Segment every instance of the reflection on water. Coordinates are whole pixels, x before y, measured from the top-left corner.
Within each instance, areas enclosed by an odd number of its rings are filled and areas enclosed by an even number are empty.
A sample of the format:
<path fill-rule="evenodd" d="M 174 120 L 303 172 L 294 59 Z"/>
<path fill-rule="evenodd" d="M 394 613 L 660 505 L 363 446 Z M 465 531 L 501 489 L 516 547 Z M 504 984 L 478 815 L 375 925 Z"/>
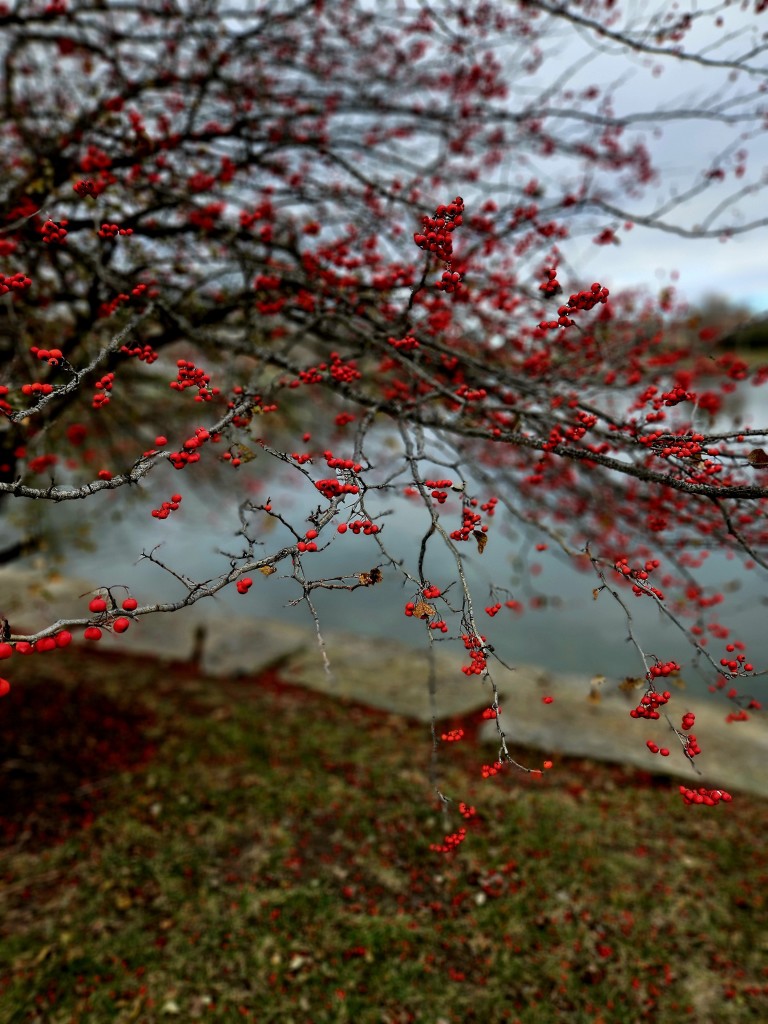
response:
<path fill-rule="evenodd" d="M 506 663 L 534 663 L 552 671 L 619 678 L 642 674 L 641 660 L 627 640 L 626 622 L 621 608 L 605 593 L 593 600 L 596 578 L 545 552 L 533 552 L 533 539 L 505 540 L 494 520 L 485 554 L 467 546 L 467 574 L 480 627 Z M 121 492 L 101 492 L 86 503 L 69 502 L 56 506 L 37 505 L 35 511 L 57 527 L 61 571 L 92 579 L 95 585 L 127 585 L 141 601 L 179 599 L 183 593 L 178 581 L 139 555 L 162 543 L 157 553 L 167 564 L 200 582 L 228 569 L 228 559 L 216 549 L 237 555 L 243 552 L 236 505 L 250 490 L 265 500 L 268 492 L 260 488 L 261 461 L 240 469 L 237 496 L 217 487 L 202 485 L 195 492 L 191 473 L 183 481 L 183 508 L 164 522 L 151 518 L 152 496 L 179 488 L 179 475 L 162 468 L 149 491 L 139 493 L 125 514 Z M 323 626 L 420 646 L 426 642 L 424 624 L 404 616 L 402 607 L 415 593 L 394 568 L 384 568 L 383 584 L 353 592 L 317 590 L 312 594 Z M 758 668 L 768 662 L 765 640 L 765 585 L 755 573 L 745 573 L 722 555 L 712 555 L 697 576 L 704 583 L 721 587 L 732 583 L 724 623 L 733 627 L 733 636 L 747 643 L 748 656 Z M 647 654 L 681 662 L 688 687 L 699 695 L 712 680 L 711 668 L 701 679 L 688 668 L 693 650 L 647 598 L 629 598 L 634 630 Z M 230 587 L 215 599 L 219 607 L 270 619 L 285 617 L 311 624 L 306 607 L 285 607 L 300 596 L 298 585 L 279 571 L 266 579 L 256 572 L 252 589 L 243 597 Z M 373 538 L 333 533 L 330 549 L 306 556 L 315 579 L 365 571 L 384 560 Z M 419 507 L 397 497 L 382 505 L 397 512 L 381 521 L 388 551 L 414 572 L 417 548 L 425 527 L 425 515 Z M 305 481 L 291 489 L 272 488 L 273 506 L 282 509 L 297 528 L 317 505 L 317 492 Z M 505 608 L 492 620 L 482 611 L 490 601 L 491 582 L 527 605 L 532 598 L 543 600 L 543 608 L 518 615 Z M 426 568 L 430 580 L 443 588 L 456 576 L 450 557 L 436 537 L 428 549 Z M 282 527 L 273 523 L 263 538 L 268 552 L 279 542 Z M 519 575 L 520 551 L 525 554 L 524 564 L 539 563 L 539 575 Z M 458 525 L 458 502 L 440 511 Z M 749 691 L 759 697 L 764 685 L 757 679 Z M 711 647 L 716 661 L 721 657 L 722 640 Z M 87 545 L 83 546 L 83 513 L 87 513 Z M 455 589 L 454 607 L 462 603 Z M 52 564 L 48 551 L 44 565 Z"/>

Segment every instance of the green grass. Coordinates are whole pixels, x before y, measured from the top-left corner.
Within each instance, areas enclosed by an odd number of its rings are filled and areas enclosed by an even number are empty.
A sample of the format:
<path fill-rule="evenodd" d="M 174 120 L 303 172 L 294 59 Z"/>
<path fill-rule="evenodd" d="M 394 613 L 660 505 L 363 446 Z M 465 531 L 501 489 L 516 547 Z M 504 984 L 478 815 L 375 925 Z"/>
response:
<path fill-rule="evenodd" d="M 63 652 L 7 662 L 14 687 L 0 707 L 0 758 L 4 790 L 0 801 L 0 1023 L 157 1022 L 164 1021 L 440 1023 L 456 1021 L 591 1024 L 692 1021 L 701 1024 L 768 1020 L 767 802 L 737 794 L 732 806 L 685 808 L 672 783 L 586 761 L 561 761 L 539 781 L 513 773 L 482 781 L 478 767 L 493 755 L 468 743 L 450 744 L 441 758 L 443 791 L 478 807 L 472 822 L 438 812 L 429 778 L 431 748 L 428 730 L 400 719 L 337 703 L 281 684 L 274 676 L 225 684 L 145 662 Z M 431 852 L 428 845 L 463 824 L 469 828 L 467 842 L 449 857 Z M 535 766 L 543 755 L 519 753 Z"/>

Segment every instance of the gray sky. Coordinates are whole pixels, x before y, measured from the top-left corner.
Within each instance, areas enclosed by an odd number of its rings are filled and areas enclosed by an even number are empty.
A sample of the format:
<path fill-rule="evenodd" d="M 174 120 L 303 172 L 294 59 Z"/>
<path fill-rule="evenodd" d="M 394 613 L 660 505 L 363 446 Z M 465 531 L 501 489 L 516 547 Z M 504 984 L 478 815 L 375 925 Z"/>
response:
<path fill-rule="evenodd" d="M 736 177 L 734 155 L 722 163 L 727 179 L 669 213 L 666 219 L 688 228 L 701 223 L 718 204 L 748 184 L 756 188 L 722 213 L 712 226 L 745 223 L 768 215 L 768 91 L 761 97 L 757 90 L 768 87 L 768 50 L 751 57 L 755 72 L 735 76 L 727 69 L 698 66 L 669 58 L 655 59 L 601 42 L 601 52 L 573 75 L 573 88 L 622 82 L 614 93 L 616 114 L 682 108 L 694 110 L 718 104 L 730 114 L 746 109 L 736 98 L 749 93 L 752 110 L 760 102 L 766 113 L 765 127 L 751 138 L 741 139 L 743 128 L 694 119 L 660 126 L 649 121 L 640 128 L 660 174 L 659 183 L 634 202 L 634 210 L 649 212 L 699 180 L 725 150 L 743 147 L 749 152 L 744 176 Z M 750 305 L 755 312 L 768 311 L 768 226 L 726 240 L 693 240 L 636 226 L 630 231 L 618 230 L 621 245 L 595 246 L 587 235 L 560 245 L 572 267 L 610 287 L 645 285 L 651 291 L 674 282 L 684 297 L 695 301 L 715 292 Z M 730 59 L 765 45 L 768 38 L 768 12 L 758 16 L 733 6 L 721 11 L 722 25 L 716 23 L 715 16 L 703 18 L 686 41 L 686 48 L 704 52 L 709 60 Z M 543 62 L 538 84 L 550 83 L 559 66 L 561 72 L 593 48 L 588 34 L 573 26 L 557 26 L 550 57 Z M 643 0 L 624 4 L 625 17 L 645 24 L 654 11 L 671 10 Z M 605 226 L 621 227 L 621 222 L 605 217 Z M 693 2 L 679 5 L 695 11 Z M 680 277 L 675 283 L 670 276 L 676 270 Z"/>

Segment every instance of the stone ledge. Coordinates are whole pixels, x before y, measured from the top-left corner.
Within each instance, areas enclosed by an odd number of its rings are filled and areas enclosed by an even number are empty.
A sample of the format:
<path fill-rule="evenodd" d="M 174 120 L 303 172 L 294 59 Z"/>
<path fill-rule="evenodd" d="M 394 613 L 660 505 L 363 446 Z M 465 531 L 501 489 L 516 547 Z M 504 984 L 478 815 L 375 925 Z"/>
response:
<path fill-rule="evenodd" d="M 98 646 L 154 656 L 167 661 L 195 661 L 206 674 L 214 676 L 256 675 L 266 668 L 279 664 L 287 680 L 334 697 L 345 698 L 424 722 L 465 718 L 490 705 L 491 688 L 478 677 L 461 673 L 464 652 L 438 644 L 434 652 L 436 701 L 430 700 L 428 651 L 413 649 L 393 641 L 339 633 L 323 634 L 331 671 L 326 671 L 316 637 L 310 628 L 293 623 L 234 616 L 213 600 L 173 614 L 149 616 L 139 619 L 127 635 L 116 637 L 106 633 Z M 589 702 L 589 680 L 576 676 L 553 676 L 536 666 L 520 665 L 512 671 L 498 667 L 493 672 L 501 696 L 502 716 L 499 721 L 514 757 L 515 745 L 537 749 L 548 755 L 570 755 L 625 764 L 677 778 L 692 788 L 705 785 L 768 796 L 768 729 L 758 720 L 725 724 L 727 706 L 702 699 L 689 701 L 684 694 L 676 693 L 669 705 L 671 719 L 677 724 L 685 711 L 694 709 L 702 751 L 695 761 L 702 774 L 697 776 L 663 717 L 657 722 L 632 720 L 628 714 L 635 701 L 608 688 L 599 703 Z M 14 630 L 35 628 L 60 618 L 84 618 L 84 600 L 79 596 L 95 589 L 89 580 L 55 577 L 41 585 L 38 574 L 0 568 L 0 613 L 10 618 Z M 499 745 L 496 722 L 484 722 L 479 735 L 483 743 Z M 649 738 L 672 751 L 667 759 L 650 753 L 645 744 Z M 543 695 L 554 696 L 553 704 L 542 704 Z"/>

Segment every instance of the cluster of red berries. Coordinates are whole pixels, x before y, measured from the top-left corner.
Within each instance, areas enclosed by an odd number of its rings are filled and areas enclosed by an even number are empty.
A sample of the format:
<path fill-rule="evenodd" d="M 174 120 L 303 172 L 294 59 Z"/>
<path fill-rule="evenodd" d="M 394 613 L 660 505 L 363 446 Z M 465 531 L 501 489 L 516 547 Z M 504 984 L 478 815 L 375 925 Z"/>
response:
<path fill-rule="evenodd" d="M 97 393 L 93 395 L 92 404 L 93 408 L 98 409 L 108 404 L 110 400 L 110 393 L 112 389 L 114 381 L 114 373 L 110 372 L 103 376 L 95 383 L 94 388 Z"/>
<path fill-rule="evenodd" d="M 68 224 L 68 220 L 62 220 L 59 224 L 50 219 L 45 221 L 41 228 L 41 232 L 43 236 L 43 242 L 46 244 L 66 244 L 66 239 L 67 231 L 65 226 Z"/>
<path fill-rule="evenodd" d="M 42 653 L 66 647 L 72 642 L 72 634 L 65 629 L 52 636 L 42 638 L 32 643 L 24 641 L 18 641 L 13 644 L 6 642 L 0 642 L 0 660 L 9 659 L 13 654 L 26 655 L 34 653 Z"/>
<path fill-rule="evenodd" d="M 732 797 L 728 792 L 720 790 L 708 790 L 702 787 L 697 790 L 693 790 L 681 785 L 679 791 L 686 805 L 697 804 L 703 804 L 707 806 L 714 806 L 720 802 L 728 803 L 732 801 Z"/>
<path fill-rule="evenodd" d="M 359 474 L 363 467 L 358 463 L 351 459 L 344 459 L 335 457 L 331 451 L 324 451 L 323 455 L 329 468 L 333 469 L 349 471 Z"/>
<path fill-rule="evenodd" d="M 312 367 L 306 370 L 300 371 L 298 378 L 290 382 L 288 386 L 293 389 L 297 388 L 302 384 L 318 384 L 323 382 L 323 374 L 327 368 L 327 364 L 322 363 L 317 367 Z"/>
<path fill-rule="evenodd" d="M 452 541 L 468 541 L 472 535 L 473 531 L 479 528 L 483 517 L 478 512 L 473 512 L 469 505 L 462 506 L 462 521 L 461 528 L 453 530 L 451 537 Z M 488 526 L 484 526 L 482 530 L 484 533 Z"/>
<path fill-rule="evenodd" d="M 300 465 L 310 462 L 312 458 L 311 454 L 305 453 L 299 453 L 295 452 L 291 454 L 291 458 L 295 461 Z"/>
<path fill-rule="evenodd" d="M 643 569 L 631 569 L 626 557 L 622 556 L 615 562 L 614 567 L 617 572 L 626 578 L 636 581 L 632 586 L 632 590 L 635 596 L 654 595 L 659 601 L 664 600 L 664 593 L 648 583 L 649 576 L 661 563 L 657 560 L 647 560 Z"/>
<path fill-rule="evenodd" d="M 302 553 L 307 552 L 313 552 L 318 550 L 316 542 L 316 538 L 318 537 L 318 531 L 313 528 L 306 531 L 305 536 L 306 540 L 299 541 L 297 545 L 298 551 Z"/>
<path fill-rule="evenodd" d="M 667 434 L 662 431 L 654 431 L 649 434 L 638 437 L 638 441 L 642 444 L 653 449 L 654 454 L 663 457 L 676 457 L 686 459 L 700 459 L 702 455 L 702 447 L 700 442 L 704 441 L 704 435 L 697 433 L 678 436 Z"/>
<path fill-rule="evenodd" d="M 430 849 L 434 852 L 449 853 L 455 850 L 466 838 L 467 833 L 466 828 L 462 827 L 455 832 L 445 836 L 441 844 L 430 843 Z"/>
<path fill-rule="evenodd" d="M 665 757 L 669 756 L 670 752 L 668 748 L 664 747 L 660 748 L 655 742 L 649 740 L 645 742 L 647 746 L 650 751 L 655 754 L 659 754 Z"/>
<path fill-rule="evenodd" d="M 730 658 L 724 657 L 720 659 L 720 664 L 728 670 L 732 674 L 738 674 L 740 671 L 749 672 L 754 672 L 754 666 L 750 663 L 746 661 L 746 657 L 742 652 L 734 658 Z M 726 647 L 726 651 L 731 654 L 736 650 L 736 645 L 729 643 Z"/>
<path fill-rule="evenodd" d="M 438 618 L 431 622 L 430 621 L 429 627 L 431 630 L 440 631 L 443 633 L 448 633 L 448 626 L 446 622 Z"/>
<path fill-rule="evenodd" d="M 120 351 L 127 355 L 135 357 L 149 366 L 159 358 L 159 354 L 149 344 L 139 345 L 138 344 L 133 347 L 126 345 L 121 346 Z"/>
<path fill-rule="evenodd" d="M 101 226 L 97 233 L 100 238 L 105 239 L 112 239 L 118 236 L 127 236 L 133 234 L 133 229 L 129 228 L 121 228 L 118 224 L 104 222 Z"/>
<path fill-rule="evenodd" d="M 393 337 L 388 337 L 388 342 L 391 346 L 400 351 L 411 351 L 420 347 L 420 344 L 416 338 L 410 335 L 409 335 L 401 339 L 396 339 Z"/>
<path fill-rule="evenodd" d="M 425 486 L 431 489 L 431 497 L 439 504 L 444 504 L 447 499 L 448 495 L 444 488 L 452 487 L 452 481 L 449 479 L 442 479 L 440 480 L 425 480 Z"/>
<path fill-rule="evenodd" d="M 498 704 L 485 709 L 484 709 L 482 713 L 482 718 L 485 720 L 493 720 L 497 718 L 501 712 L 501 708 Z"/>
<path fill-rule="evenodd" d="M 460 385 L 455 389 L 454 394 L 459 398 L 466 402 L 483 402 L 487 397 L 487 392 L 485 388 L 473 388 L 465 383 Z"/>
<path fill-rule="evenodd" d="M 692 760 L 696 756 L 701 753 L 701 749 L 694 734 L 690 734 L 686 739 L 684 750 L 685 755 Z"/>
<path fill-rule="evenodd" d="M 599 282 L 594 282 L 589 290 L 572 294 L 569 298 L 568 302 L 558 308 L 558 320 L 539 322 L 539 328 L 543 330 L 552 330 L 573 325 L 572 315 L 577 312 L 590 310 L 599 303 L 604 304 L 607 300 L 609 293 L 608 289 L 601 286 Z"/>
<path fill-rule="evenodd" d="M 210 434 L 205 428 L 197 427 L 195 431 L 194 435 L 184 441 L 181 451 L 171 453 L 170 457 L 170 461 L 173 467 L 178 470 L 183 469 L 186 465 L 197 462 L 200 458 L 200 454 L 198 450 L 204 444 L 212 438 Z"/>
<path fill-rule="evenodd" d="M 359 487 L 352 483 L 342 482 L 338 479 L 324 479 L 315 482 L 315 487 L 329 500 L 346 493 L 355 494 L 359 493 Z M 351 459 L 336 458 L 331 451 L 325 450 L 323 455 L 329 468 L 341 471 L 345 474 L 360 473 L 363 467 Z"/>
<path fill-rule="evenodd" d="M 482 779 L 488 778 L 497 775 L 503 768 L 503 762 L 497 761 L 490 765 L 482 765 L 481 772 Z"/>
<path fill-rule="evenodd" d="M 195 397 L 195 401 L 209 401 L 219 393 L 219 388 L 210 388 L 210 377 L 200 368 L 195 366 L 194 362 L 181 359 L 177 361 L 177 379 L 170 382 L 170 387 L 175 390 L 182 391 L 190 387 L 198 388 L 198 393 Z"/>
<path fill-rule="evenodd" d="M 33 473 L 42 473 L 51 466 L 56 465 L 58 461 L 58 456 L 54 454 L 45 454 L 29 459 L 28 470 Z"/>
<path fill-rule="evenodd" d="M 649 670 L 649 676 L 653 679 L 661 677 L 667 677 L 671 675 L 676 675 L 680 670 L 680 665 L 673 660 L 666 662 L 656 662 Z"/>
<path fill-rule="evenodd" d="M 414 234 L 414 242 L 419 248 L 432 253 L 439 259 L 449 263 L 452 256 L 452 232 L 462 224 L 464 205 L 462 197 L 456 197 L 451 204 L 438 206 L 433 217 L 423 216 L 422 221 L 423 226 L 422 231 Z"/>
<path fill-rule="evenodd" d="M 142 296 L 147 287 L 146 285 L 138 285 L 130 293 L 119 293 L 111 300 L 102 304 L 99 309 L 99 316 L 103 318 L 110 316 L 123 304 L 128 303 Z M 158 294 L 155 290 L 152 294 Z"/>
<path fill-rule="evenodd" d="M 682 716 L 681 727 L 683 731 L 688 731 L 695 723 L 695 714 L 691 712 L 687 712 Z"/>
<path fill-rule="evenodd" d="M 21 393 L 26 396 L 43 395 L 47 395 L 52 393 L 54 389 L 50 383 L 32 382 L 34 383 L 25 384 L 21 386 Z"/>
<path fill-rule="evenodd" d="M 7 277 L 0 273 L 0 295 L 3 295 L 11 291 L 19 293 L 30 287 L 33 281 L 21 272 L 17 272 L 12 275 Z"/>
<path fill-rule="evenodd" d="M 681 385 L 677 384 L 668 392 L 660 396 L 664 406 L 671 407 L 685 401 L 696 401 L 696 394 L 688 392 Z"/>
<path fill-rule="evenodd" d="M 221 455 L 221 460 L 230 463 L 234 467 L 239 467 L 242 461 L 239 457 L 234 455 L 229 451 L 227 451 Z"/>
<path fill-rule="evenodd" d="M 539 285 L 539 290 L 549 297 L 559 293 L 562 289 L 560 284 L 557 279 L 557 270 L 555 265 L 542 268 L 542 272 L 546 275 L 546 279 L 543 283 Z"/>
<path fill-rule="evenodd" d="M 441 740 L 445 742 L 459 742 L 464 736 L 464 730 L 460 728 L 457 728 L 441 734 Z"/>
<path fill-rule="evenodd" d="M 357 380 L 361 379 L 362 375 L 357 366 L 356 362 L 353 359 L 345 360 L 336 352 L 330 352 L 331 361 L 329 369 L 330 375 L 336 382 L 344 384 L 350 384 Z"/>
<path fill-rule="evenodd" d="M 620 556 L 614 564 L 614 569 L 623 576 L 644 581 L 648 579 L 649 574 L 661 564 L 658 560 L 650 560 L 645 563 L 644 569 L 631 569 L 626 556 Z"/>
<path fill-rule="evenodd" d="M 359 494 L 359 488 L 357 485 L 341 482 L 337 479 L 322 479 L 315 482 L 315 486 L 328 500 L 332 500 L 337 497 L 343 494 Z"/>
<path fill-rule="evenodd" d="M 239 216 L 241 228 L 249 228 L 255 223 L 263 219 L 271 220 L 274 216 L 274 209 L 271 202 L 267 199 L 258 206 L 252 214 L 246 211 L 241 211 Z"/>
<path fill-rule="evenodd" d="M 457 271 L 445 270 L 442 274 L 441 279 L 436 282 L 437 289 L 448 293 L 455 292 L 459 290 L 462 279 L 462 274 Z"/>
<path fill-rule="evenodd" d="M 247 593 L 253 584 L 253 579 L 249 577 L 245 577 L 237 581 L 236 586 L 238 593 L 242 595 Z"/>
<path fill-rule="evenodd" d="M 361 532 L 365 535 L 372 535 L 380 532 L 380 527 L 376 524 L 366 519 L 352 521 L 349 523 L 342 523 L 337 526 L 337 532 L 341 534 L 346 533 L 348 529 L 358 536 Z"/>
<path fill-rule="evenodd" d="M 497 602 L 496 604 L 484 607 L 485 612 L 488 616 L 492 618 L 500 611 L 502 606 L 500 602 Z"/>
<path fill-rule="evenodd" d="M 333 380 L 342 384 L 349 384 L 361 378 L 361 374 L 354 360 L 344 360 L 338 352 L 330 352 L 330 363 L 323 362 L 315 366 L 299 372 L 298 377 L 287 385 L 294 390 L 302 384 L 318 384 L 323 382 L 325 373 L 329 373 Z"/>
<path fill-rule="evenodd" d="M 41 349 L 33 345 L 30 349 L 31 354 L 42 361 L 48 362 L 48 364 L 54 367 L 58 366 L 63 358 L 63 352 L 57 348 L 51 349 Z"/>
<path fill-rule="evenodd" d="M 486 670 L 487 664 L 487 660 L 485 650 L 486 636 L 468 635 L 464 634 L 461 638 L 464 644 L 465 648 L 470 653 L 470 664 L 462 667 L 462 672 L 466 675 L 480 675 Z"/>
<path fill-rule="evenodd" d="M 114 609 L 114 604 L 111 609 L 104 597 L 96 596 L 89 603 L 89 611 L 94 614 L 98 614 L 108 617 Z M 132 621 L 124 616 L 118 616 L 110 622 L 105 621 L 102 625 L 107 625 L 114 632 L 120 634 L 128 630 Z M 83 636 L 86 640 L 97 641 L 101 639 L 103 632 L 99 626 L 92 625 L 85 628 Z M 139 606 L 135 598 L 129 597 L 122 602 L 122 610 L 132 612 Z"/>
<path fill-rule="evenodd" d="M 151 515 L 155 518 L 163 520 L 168 518 L 171 512 L 176 512 L 179 508 L 183 497 L 179 494 L 173 494 L 170 500 L 162 503 L 159 509 L 153 509 Z"/>
<path fill-rule="evenodd" d="M 661 693 L 654 691 L 648 691 L 641 699 L 636 708 L 632 709 L 629 713 L 631 718 L 640 719 L 656 720 L 660 718 L 658 708 L 666 704 L 671 699 L 671 694 L 668 690 Z"/>
<path fill-rule="evenodd" d="M 62 630 L 51 636 L 44 637 L 32 643 L 24 641 L 18 641 L 13 644 L 6 642 L 0 642 L 0 660 L 9 659 L 13 654 L 28 655 L 35 653 L 43 653 L 66 648 L 72 641 L 72 634 L 67 630 Z M 0 677 L 0 698 L 7 695 L 10 691 L 11 687 L 9 680 Z"/>
<path fill-rule="evenodd" d="M 726 716 L 725 721 L 729 724 L 734 722 L 747 721 L 750 717 L 744 709 L 742 709 L 738 712 L 731 712 Z"/>
<path fill-rule="evenodd" d="M 93 181 L 89 179 L 80 179 L 73 185 L 73 189 L 80 198 L 83 198 L 87 196 L 96 197 L 96 187 Z"/>

